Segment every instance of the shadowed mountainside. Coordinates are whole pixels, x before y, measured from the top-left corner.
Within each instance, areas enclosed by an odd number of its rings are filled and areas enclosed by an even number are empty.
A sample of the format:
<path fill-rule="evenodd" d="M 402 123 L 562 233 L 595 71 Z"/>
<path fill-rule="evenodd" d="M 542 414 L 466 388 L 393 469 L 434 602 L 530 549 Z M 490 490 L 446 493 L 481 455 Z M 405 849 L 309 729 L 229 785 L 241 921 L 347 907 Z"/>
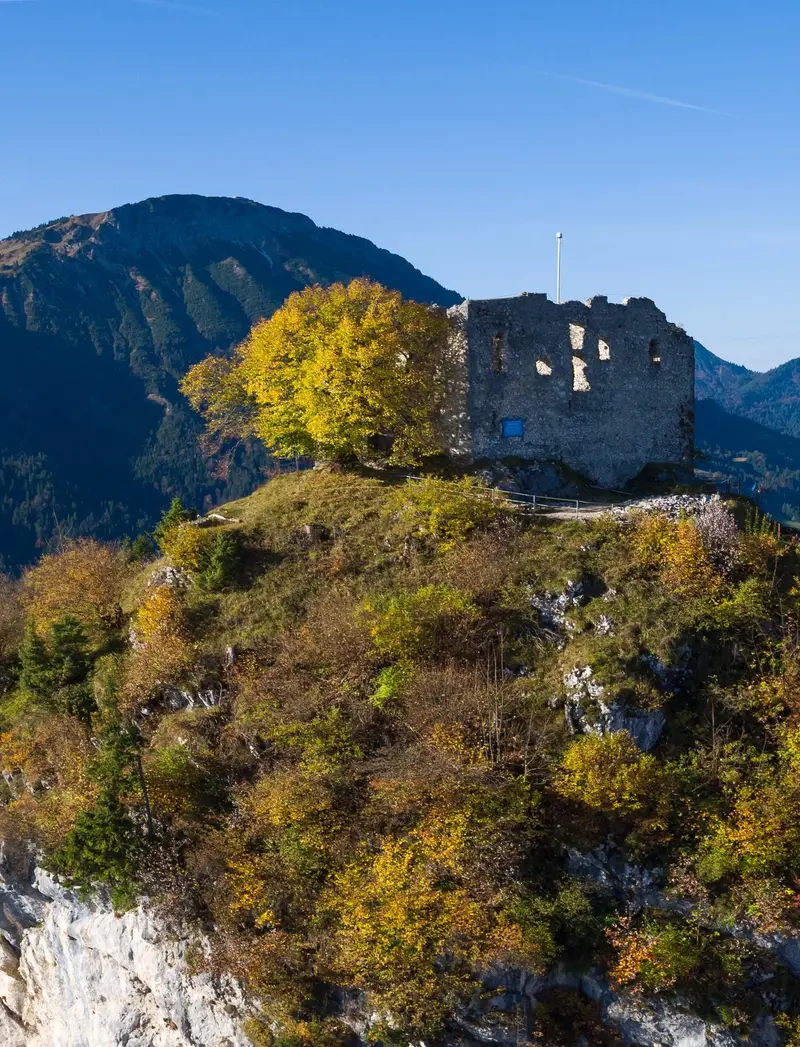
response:
<path fill-rule="evenodd" d="M 150 525 L 172 495 L 200 507 L 245 494 L 263 480 L 270 461 L 260 448 L 240 447 L 222 478 L 202 458 L 195 443 L 200 426 L 176 389 L 186 369 L 210 352 L 224 353 L 244 337 L 254 322 L 271 314 L 288 295 L 307 286 L 367 276 L 416 299 L 450 306 L 461 299 L 400 258 L 362 238 L 318 226 L 308 217 L 242 199 L 167 196 L 95 214 L 60 219 L 0 241 L 0 349 L 5 377 L 0 392 L 0 565 L 24 562 L 57 533 L 90 533 L 107 538 L 133 534 Z"/>
<path fill-rule="evenodd" d="M 763 374 L 726 362 L 696 342 L 696 445 L 710 458 L 712 469 L 727 476 L 744 491 L 756 497 L 763 508 L 779 519 L 797 524 L 800 514 L 800 360 L 792 360 Z"/>
<path fill-rule="evenodd" d="M 758 372 L 724 361 L 696 342 L 696 399 L 714 399 L 728 411 L 792 436 L 800 437 L 800 358 L 791 360 L 766 372 Z"/>

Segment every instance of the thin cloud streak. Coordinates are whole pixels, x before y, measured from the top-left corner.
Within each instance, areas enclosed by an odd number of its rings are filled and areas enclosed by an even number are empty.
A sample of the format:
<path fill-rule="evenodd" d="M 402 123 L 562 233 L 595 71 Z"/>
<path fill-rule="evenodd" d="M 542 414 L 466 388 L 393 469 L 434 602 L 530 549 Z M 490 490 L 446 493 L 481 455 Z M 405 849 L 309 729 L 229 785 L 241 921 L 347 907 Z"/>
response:
<path fill-rule="evenodd" d="M 536 75 L 552 79 L 560 80 L 590 87 L 610 93 L 663 105 L 732 118 L 736 119 L 735 114 L 681 101 L 664 96 L 572 76 L 541 71 L 536 71 Z"/>
<path fill-rule="evenodd" d="M 133 0 L 133 2 L 172 9 L 196 14 L 211 15 L 216 13 L 214 10 L 194 4 L 179 2 L 179 0 Z"/>

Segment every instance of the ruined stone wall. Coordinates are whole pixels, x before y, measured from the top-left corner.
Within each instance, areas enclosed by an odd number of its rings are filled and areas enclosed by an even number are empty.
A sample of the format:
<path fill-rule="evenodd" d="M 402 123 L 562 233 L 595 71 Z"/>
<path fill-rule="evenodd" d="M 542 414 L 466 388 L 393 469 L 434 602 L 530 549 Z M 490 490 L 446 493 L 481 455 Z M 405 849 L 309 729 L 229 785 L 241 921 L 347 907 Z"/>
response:
<path fill-rule="evenodd" d="M 450 311 L 454 322 L 451 408 L 445 419 L 446 440 L 453 454 L 474 460 L 516 457 L 531 460 L 559 460 L 605 486 L 615 486 L 638 474 L 648 463 L 690 464 L 693 445 L 694 353 L 692 338 L 672 324 L 650 299 L 636 298 L 612 305 L 605 297 L 557 305 L 542 294 L 527 294 L 515 298 L 468 301 Z M 504 421 L 507 434 L 522 428 L 522 435 L 504 435 Z"/>

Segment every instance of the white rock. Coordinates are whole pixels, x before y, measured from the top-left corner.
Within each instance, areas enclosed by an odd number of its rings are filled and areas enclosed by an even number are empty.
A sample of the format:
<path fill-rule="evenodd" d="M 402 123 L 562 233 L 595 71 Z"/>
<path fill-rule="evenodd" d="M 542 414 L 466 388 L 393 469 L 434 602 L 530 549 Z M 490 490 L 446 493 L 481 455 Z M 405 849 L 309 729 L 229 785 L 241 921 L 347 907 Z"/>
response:
<path fill-rule="evenodd" d="M 19 955 L 18 970 L 4 970 L 0 977 L 0 1045 L 8 1047 L 251 1047 L 239 1026 L 247 1010 L 241 990 L 232 980 L 218 980 L 207 974 L 191 975 L 186 964 L 188 940 L 172 938 L 155 914 L 144 906 L 118 917 L 103 903 L 84 904 L 40 870 L 31 884 L 0 880 L 0 929 Z"/>
<path fill-rule="evenodd" d="M 666 721 L 663 711 L 659 709 L 651 710 L 631 709 L 615 701 L 608 702 L 605 698 L 605 687 L 594 678 L 591 666 L 577 667 L 565 674 L 564 681 L 567 697 L 565 708 L 567 723 L 571 730 L 594 734 L 610 734 L 625 730 L 630 733 L 641 750 L 648 751 L 656 745 L 663 731 Z"/>

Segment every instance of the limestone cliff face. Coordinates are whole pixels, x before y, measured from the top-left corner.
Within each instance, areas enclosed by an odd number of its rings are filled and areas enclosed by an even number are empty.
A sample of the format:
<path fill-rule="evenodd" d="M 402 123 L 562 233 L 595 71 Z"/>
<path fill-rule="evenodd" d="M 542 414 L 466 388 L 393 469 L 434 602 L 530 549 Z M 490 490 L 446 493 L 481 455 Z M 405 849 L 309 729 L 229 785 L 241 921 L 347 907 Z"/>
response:
<path fill-rule="evenodd" d="M 118 917 L 101 899 L 85 904 L 41 869 L 16 865 L 13 873 L 0 854 L 0 1046 L 5 1047 L 252 1047 L 241 1027 L 249 1009 L 237 983 L 191 973 L 187 961 L 188 941 L 168 929 L 158 915 L 144 905 Z M 568 989 L 596 1003 L 603 1020 L 625 1043 L 649 1047 L 745 1047 L 745 1041 L 728 1029 L 705 1020 L 680 1001 L 617 994 L 597 971 L 576 976 L 558 967 L 544 976 L 506 970 L 486 973 L 482 996 L 459 1013 L 444 1047 L 518 1046 L 518 1030 L 508 1022 L 502 1010 L 512 1004 L 529 1016 L 552 989 Z M 344 999 L 343 1017 L 360 1043 L 365 1044 L 370 1022 L 369 1013 L 358 995 Z M 746 1042 L 748 1047 L 778 1047 L 778 1032 L 771 1018 L 759 1019 Z M 797 971 L 798 943 L 782 940 L 771 943 L 781 960 Z M 492 999 L 492 988 L 502 985 L 505 989 Z M 599 873 L 587 867 L 582 871 L 594 879 Z M 634 873 L 623 869 L 623 880 Z"/>
<path fill-rule="evenodd" d="M 29 877 L 13 876 L 0 874 L 0 1043 L 5 1047 L 203 1047 L 250 1047 L 241 1029 L 245 1005 L 240 991 L 233 982 L 221 983 L 208 975 L 191 975 L 186 962 L 187 940 L 175 939 L 153 913 L 143 906 L 118 917 L 103 902 L 83 903 L 39 869 Z"/>

